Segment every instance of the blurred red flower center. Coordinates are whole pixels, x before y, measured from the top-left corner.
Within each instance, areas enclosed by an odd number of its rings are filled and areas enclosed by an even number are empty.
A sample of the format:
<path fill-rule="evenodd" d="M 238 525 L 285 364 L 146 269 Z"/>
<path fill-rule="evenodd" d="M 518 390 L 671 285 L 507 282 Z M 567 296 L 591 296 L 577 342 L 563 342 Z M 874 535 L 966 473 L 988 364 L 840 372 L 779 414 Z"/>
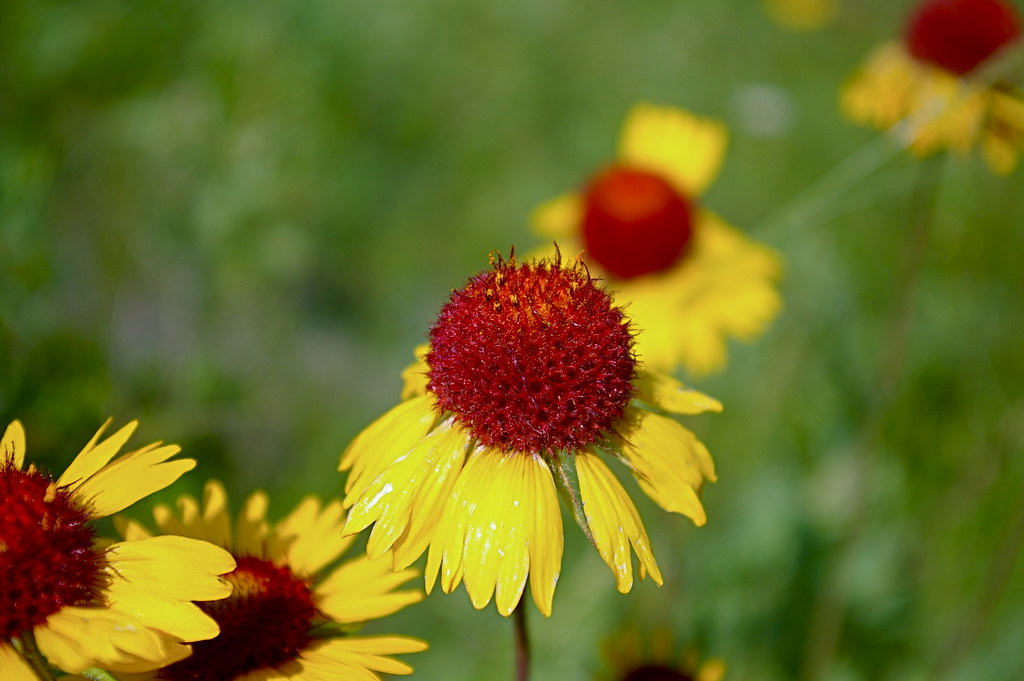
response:
<path fill-rule="evenodd" d="M 1001 48 L 1019 38 L 1021 31 L 1020 20 L 1013 6 L 1001 0 L 931 0 L 919 4 L 909 17 L 905 32 L 905 41 L 911 55 L 919 60 L 932 64 L 957 75 L 967 75 Z"/>
<path fill-rule="evenodd" d="M 610 295 L 597 285 L 580 263 L 566 268 L 557 260 L 519 265 L 498 260 L 492 270 L 476 275 L 443 306 L 430 334 L 428 389 L 436 395 L 438 408 L 453 415 L 483 445 L 505 450 L 553 454 L 559 450 L 574 450 L 597 441 L 623 414 L 632 394 L 636 363 L 632 350 L 633 339 L 621 310 L 613 305 Z"/>
<path fill-rule="evenodd" d="M 309 633 L 312 620 L 317 614 L 308 582 L 298 578 L 288 569 L 256 557 L 238 557 L 236 569 L 224 577 L 233 585 L 234 591 L 227 599 L 197 603 L 220 625 L 221 633 L 212 640 L 193 643 L 193 655 L 161 670 L 158 677 L 172 681 L 221 681 L 234 678 L 255 670 L 268 670 L 296 658 L 311 640 Z"/>
<path fill-rule="evenodd" d="M 667 270 L 685 254 L 693 233 L 692 206 L 664 177 L 647 171 L 619 166 L 612 166 L 593 178 L 585 189 L 582 232 L 587 256 L 613 276 L 624 279 Z"/>
<path fill-rule="evenodd" d="M 50 615 L 66 607 L 91 605 L 102 582 L 103 557 L 93 548 L 95 533 L 88 523 L 90 519 L 66 491 L 56 486 L 52 479 L 31 467 L 24 472 L 7 463 L 0 467 L 0 607 L 0 639 L 7 640 L 40 624 Z"/>

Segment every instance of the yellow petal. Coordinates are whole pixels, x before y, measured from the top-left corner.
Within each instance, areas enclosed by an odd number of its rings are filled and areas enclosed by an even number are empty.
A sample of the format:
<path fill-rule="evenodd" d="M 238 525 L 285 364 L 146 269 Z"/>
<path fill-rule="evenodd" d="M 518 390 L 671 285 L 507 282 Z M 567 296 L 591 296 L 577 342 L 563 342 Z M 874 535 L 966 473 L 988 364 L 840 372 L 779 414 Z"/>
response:
<path fill-rule="evenodd" d="M 352 623 L 366 621 L 386 616 L 422 599 L 424 594 L 416 590 L 394 591 L 400 586 L 416 576 L 417 572 L 413 570 L 392 571 L 388 557 L 374 560 L 364 556 L 344 563 L 316 587 L 315 594 L 319 610 L 337 622 Z"/>
<path fill-rule="evenodd" d="M 647 103 L 641 103 L 634 106 L 628 115 L 621 134 L 619 152 L 619 158 L 622 163 L 647 170 L 664 176 L 683 194 L 690 197 L 700 196 L 717 175 L 723 160 L 728 134 L 724 124 L 708 119 L 699 118 L 681 109 L 655 106 Z"/>
<path fill-rule="evenodd" d="M 0 679 L 7 681 L 39 681 L 37 676 L 14 648 L 5 641 L 0 644 Z"/>
<path fill-rule="evenodd" d="M 417 547 L 422 554 L 456 477 L 462 465 L 469 442 L 467 433 L 450 420 L 442 423 L 408 451 L 393 457 L 390 464 L 364 489 L 354 488 L 345 500 L 345 504 L 353 504 L 343 532 L 353 534 L 376 522 L 367 544 L 367 553 L 376 558 L 389 550 L 408 528 L 416 533 L 416 538 L 401 546 L 405 559 L 415 560 L 419 554 L 413 555 Z M 400 562 L 395 567 L 405 567 Z"/>
<path fill-rule="evenodd" d="M 435 420 L 435 414 L 432 408 L 433 398 L 428 395 L 404 401 L 383 415 L 359 434 L 342 455 L 339 470 L 350 470 L 345 489 L 349 494 L 354 488 L 367 486 L 386 467 L 417 444 L 429 431 Z M 355 500 L 347 496 L 345 506 L 350 507 Z"/>
<path fill-rule="evenodd" d="M 180 659 L 181 646 L 168 636 L 147 627 L 123 613 L 96 607 L 90 608 L 67 607 L 48 617 L 45 624 L 33 628 L 37 643 L 49 662 L 66 672 L 79 673 L 92 666 L 110 669 L 116 666 L 141 666 L 152 670 L 165 662 Z"/>
<path fill-rule="evenodd" d="M 150 592 L 130 586 L 125 586 L 123 582 L 115 582 L 107 589 L 106 596 L 109 610 L 124 613 L 134 620 L 147 626 L 170 634 L 184 642 L 212 639 L 219 634 L 219 627 L 213 619 L 190 601 L 157 596 Z"/>
<path fill-rule="evenodd" d="M 360 676 L 352 676 L 351 672 L 340 675 L 336 674 L 339 667 L 367 670 L 389 674 L 405 675 L 412 672 L 412 668 L 403 662 L 386 657 L 388 655 L 419 652 L 428 648 L 425 642 L 408 637 L 390 636 L 356 637 L 355 636 L 317 641 L 300 652 L 301 663 L 303 667 L 312 670 L 322 669 L 329 674 L 322 678 L 364 678 Z M 376 679 L 372 675 L 365 678 Z"/>
<path fill-rule="evenodd" d="M 574 455 L 579 481 L 581 497 L 589 528 L 602 558 L 615 574 L 618 591 L 628 594 L 633 584 L 633 575 L 631 545 L 636 553 L 641 565 L 641 576 L 649 571 L 655 582 L 661 584 L 662 578 L 650 547 L 650 541 L 637 511 L 627 493 L 612 473 L 596 455 L 588 451 L 579 451 Z"/>
<path fill-rule="evenodd" d="M 128 586 L 169 598 L 184 600 L 214 600 L 226 597 L 232 588 L 218 577 L 235 569 L 235 561 L 231 554 L 219 547 L 204 541 L 180 536 L 158 536 L 134 541 L 115 543 L 106 549 L 106 571 L 114 583 L 122 581 Z"/>
<path fill-rule="evenodd" d="M 138 425 L 138 421 L 133 421 L 123 427 L 110 437 L 98 445 L 96 444 L 104 431 L 111 422 L 109 418 L 94 435 L 90 441 L 77 456 L 57 481 L 58 486 L 64 487 L 73 490 L 105 466 L 121 448 L 130 437 Z"/>
<path fill-rule="evenodd" d="M 657 276 L 640 277 L 617 285 L 616 300 L 627 304 L 633 324 L 640 332 L 636 338 L 636 350 L 645 367 L 651 371 L 672 372 L 681 364 L 694 374 L 702 374 L 722 367 L 726 358 L 726 340 L 730 336 L 746 340 L 760 333 L 782 308 L 776 282 L 781 273 L 781 259 L 773 250 L 751 240 L 710 211 L 700 210 L 697 216 L 696 234 L 690 254 L 673 268 Z"/>
<path fill-rule="evenodd" d="M 414 353 L 416 361 L 404 368 L 402 373 L 403 386 L 400 399 L 404 400 L 427 395 L 428 373 L 429 368 L 425 361 L 426 354 L 429 350 L 429 344 L 421 344 L 415 348 Z"/>
<path fill-rule="evenodd" d="M 166 461 L 181 450 L 175 445 L 157 447 L 152 445 L 121 457 L 109 464 L 76 485 L 75 495 L 94 517 L 99 518 L 118 512 L 152 493 L 168 486 L 185 472 L 195 467 L 194 459 Z"/>
<path fill-rule="evenodd" d="M 250 556 L 262 558 L 268 558 L 267 551 L 269 528 L 265 519 L 269 503 L 267 493 L 258 491 L 251 494 L 245 503 L 236 523 L 234 537 L 234 553 L 239 556 Z"/>
<path fill-rule="evenodd" d="M 15 420 L 8 425 L 3 436 L 0 440 L 0 466 L 6 462 L 10 464 L 15 468 L 20 470 L 23 466 L 25 453 L 26 449 L 24 429 L 20 421 Z"/>
<path fill-rule="evenodd" d="M 319 498 L 310 496 L 303 499 L 294 512 L 277 526 L 276 533 L 287 544 L 285 562 L 296 575 L 308 577 L 318 573 L 322 568 L 336 559 L 351 545 L 353 538 L 343 536 L 342 531 L 345 519 L 341 501 L 334 500 L 321 507 Z"/>
<path fill-rule="evenodd" d="M 714 466 L 707 448 L 688 430 L 672 419 L 630 406 L 617 437 L 621 454 L 629 464 L 635 477 L 643 490 L 656 502 L 668 511 L 681 513 L 689 517 L 698 525 L 703 525 L 707 518 L 696 492 L 702 485 L 704 479 L 715 481 Z"/>
<path fill-rule="evenodd" d="M 582 203 L 579 195 L 574 193 L 564 195 L 548 201 L 537 207 L 531 216 L 531 221 L 535 232 L 541 236 L 558 241 L 573 236 L 578 233 L 582 220 Z"/>
<path fill-rule="evenodd" d="M 663 410 L 681 414 L 698 414 L 706 412 L 722 412 L 722 406 L 719 401 L 684 385 L 670 376 L 659 372 L 641 371 L 633 383 L 637 387 L 636 398 Z"/>
<path fill-rule="evenodd" d="M 838 11 L 838 0 L 762 0 L 769 15 L 781 25 L 792 30 L 809 31 L 822 28 L 834 19 Z"/>

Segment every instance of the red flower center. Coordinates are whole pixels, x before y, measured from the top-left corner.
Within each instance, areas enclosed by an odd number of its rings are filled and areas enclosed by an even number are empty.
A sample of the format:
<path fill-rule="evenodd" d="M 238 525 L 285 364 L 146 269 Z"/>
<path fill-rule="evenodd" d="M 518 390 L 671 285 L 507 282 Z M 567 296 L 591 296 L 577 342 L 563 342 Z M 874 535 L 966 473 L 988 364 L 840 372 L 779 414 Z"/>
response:
<path fill-rule="evenodd" d="M 430 334 L 428 389 L 436 395 L 439 410 L 451 413 L 481 444 L 504 450 L 553 454 L 558 450 L 574 450 L 597 441 L 622 416 L 632 394 L 636 362 L 632 350 L 633 339 L 623 314 L 580 264 L 564 267 L 558 259 L 518 265 L 513 257 L 512 262 L 496 261 L 492 270 L 476 275 L 444 305 Z"/>
<path fill-rule="evenodd" d="M 161 670 L 158 677 L 172 681 L 226 681 L 256 670 L 268 670 L 296 658 L 311 640 L 309 633 L 312 620 L 317 614 L 308 581 L 298 578 L 288 569 L 256 557 L 237 558 L 237 569 L 225 576 L 235 589 L 227 599 L 197 603 L 201 608 L 217 621 L 221 630 L 219 636 L 211 640 L 192 643 L 193 655 Z"/>
<path fill-rule="evenodd" d="M 645 665 L 630 670 L 626 675 L 622 677 L 622 681 L 694 681 L 694 677 L 691 675 L 672 668 L 660 665 Z"/>
<path fill-rule="evenodd" d="M 909 18 L 905 32 L 905 41 L 911 55 L 920 60 L 934 65 L 958 75 L 968 74 L 1004 46 L 1016 40 L 1021 34 L 1020 21 L 1013 6 L 1001 0 L 929 0 L 918 5 Z"/>
<path fill-rule="evenodd" d="M 8 463 L 0 466 L 0 603 L 0 640 L 7 640 L 40 624 L 50 615 L 66 607 L 93 605 L 97 592 L 103 583 L 102 569 L 104 564 L 102 554 L 94 549 L 95 530 L 89 525 L 90 517 L 65 490 L 57 487 L 51 477 L 31 468 L 23 471 Z"/>
<path fill-rule="evenodd" d="M 614 165 L 595 177 L 585 189 L 582 231 L 587 256 L 613 276 L 624 279 L 666 270 L 676 263 L 685 253 L 693 234 L 692 204 L 664 178 L 651 172 Z"/>

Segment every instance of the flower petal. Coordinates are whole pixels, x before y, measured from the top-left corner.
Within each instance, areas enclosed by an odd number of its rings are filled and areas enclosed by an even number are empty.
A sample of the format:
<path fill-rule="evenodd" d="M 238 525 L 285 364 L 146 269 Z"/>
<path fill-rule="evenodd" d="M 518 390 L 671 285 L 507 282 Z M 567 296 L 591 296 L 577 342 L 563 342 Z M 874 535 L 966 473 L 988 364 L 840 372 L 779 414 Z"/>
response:
<path fill-rule="evenodd" d="M 113 458 L 134 432 L 138 425 L 138 421 L 132 421 L 98 445 L 96 444 L 102 434 L 113 420 L 109 418 L 98 430 L 57 481 L 58 486 L 73 490 L 97 472 Z"/>
<path fill-rule="evenodd" d="M 651 550 L 649 539 L 636 509 L 624 488 L 596 454 L 589 451 L 577 451 L 574 458 L 579 481 L 581 498 L 589 527 L 602 559 L 614 572 L 619 593 L 629 593 L 633 584 L 633 574 L 631 544 L 641 564 L 641 577 L 648 571 L 656 583 L 662 584 L 662 577 Z"/>
<path fill-rule="evenodd" d="M 351 493 L 353 489 L 365 487 L 386 467 L 417 444 L 430 430 L 435 420 L 435 414 L 432 409 L 433 398 L 427 395 L 404 401 L 380 417 L 357 436 L 342 455 L 338 470 L 350 470 L 345 489 L 346 493 Z M 354 501 L 346 497 L 345 506 L 350 507 Z"/>
<path fill-rule="evenodd" d="M 376 522 L 366 546 L 370 557 L 379 557 L 401 539 L 395 558 L 396 570 L 405 567 L 419 556 L 425 549 L 464 460 L 469 441 L 467 433 L 450 420 L 442 423 L 407 451 L 397 455 L 365 489 L 354 488 L 344 502 L 353 506 L 343 532 L 348 535 L 358 532 Z"/>
<path fill-rule="evenodd" d="M 634 383 L 637 389 L 635 397 L 655 407 L 678 414 L 698 414 L 706 412 L 722 412 L 722 406 L 719 401 L 684 385 L 668 375 L 657 372 L 641 370 Z"/>
<path fill-rule="evenodd" d="M 120 511 L 152 493 L 168 486 L 176 480 L 185 472 L 194 468 L 196 462 L 192 459 L 167 460 L 179 452 L 180 448 L 175 445 L 159 446 L 152 445 L 124 455 L 73 486 L 75 495 L 91 513 L 96 518 L 104 517 Z"/>
<path fill-rule="evenodd" d="M 693 197 L 701 195 L 718 173 L 723 160 L 728 134 L 724 124 L 708 119 L 700 118 L 680 109 L 656 106 L 648 103 L 641 103 L 634 106 L 627 116 L 620 138 L 619 158 L 624 164 L 649 170 L 665 177 L 686 196 Z"/>
<path fill-rule="evenodd" d="M 563 195 L 542 204 L 535 209 L 531 216 L 531 222 L 536 232 L 541 236 L 557 240 L 562 240 L 576 235 L 582 222 L 582 201 L 577 193 Z"/>
<path fill-rule="evenodd" d="M 38 681 L 38 678 L 21 656 L 11 645 L 5 641 L 0 643 L 0 679 L 7 681 Z"/>
<path fill-rule="evenodd" d="M 348 637 L 328 639 L 314 643 L 300 652 L 302 666 L 313 671 L 320 669 L 327 673 L 322 678 L 358 678 L 377 679 L 373 674 L 367 676 L 338 674 L 339 667 L 401 675 L 412 673 L 412 668 L 403 662 L 384 656 L 398 654 L 420 652 L 427 648 L 427 643 L 413 638 L 396 636 L 374 636 L 372 637 Z"/>
<path fill-rule="evenodd" d="M 341 534 L 345 519 L 344 511 L 340 501 L 332 501 L 321 507 L 321 501 L 313 496 L 308 496 L 300 502 L 295 511 L 278 524 L 276 533 L 286 545 L 283 563 L 287 564 L 294 574 L 305 577 L 315 575 L 325 566 L 339 557 L 353 543 L 353 537 Z"/>
<path fill-rule="evenodd" d="M 413 570 L 392 571 L 390 562 L 387 557 L 375 560 L 365 556 L 343 563 L 315 588 L 318 609 L 332 619 L 344 623 L 357 623 L 386 616 L 422 599 L 422 592 L 415 590 L 393 591 L 416 576 L 417 572 Z"/>
<path fill-rule="evenodd" d="M 111 577 L 110 589 L 132 588 L 147 591 L 160 596 L 188 601 L 222 599 L 231 593 L 231 587 L 219 576 L 235 570 L 235 559 L 222 548 L 201 540 L 177 536 L 158 536 L 150 538 L 112 544 L 105 552 L 107 566 L 105 570 Z"/>
<path fill-rule="evenodd" d="M 699 526 L 706 522 L 706 516 L 696 492 L 700 489 L 705 478 L 715 481 L 713 462 L 706 448 L 693 433 L 672 419 L 632 406 L 626 409 L 626 416 L 616 437 L 622 455 L 626 460 L 642 489 L 656 502 L 668 511 L 681 513 L 689 517 Z"/>
<path fill-rule="evenodd" d="M 25 431 L 20 421 L 16 420 L 8 425 L 0 442 L 0 466 L 9 463 L 15 468 L 20 470 L 23 465 L 26 448 L 25 439 Z"/>

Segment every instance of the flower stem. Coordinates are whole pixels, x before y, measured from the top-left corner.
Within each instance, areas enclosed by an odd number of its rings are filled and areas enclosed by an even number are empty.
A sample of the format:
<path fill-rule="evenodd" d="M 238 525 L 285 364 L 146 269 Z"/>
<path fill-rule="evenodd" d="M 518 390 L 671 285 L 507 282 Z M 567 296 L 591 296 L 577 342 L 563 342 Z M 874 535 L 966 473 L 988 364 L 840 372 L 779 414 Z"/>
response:
<path fill-rule="evenodd" d="M 42 681 L 55 681 L 55 677 L 49 667 L 37 645 L 34 634 L 31 630 L 27 630 L 15 638 L 11 640 L 12 644 L 35 673 Z"/>
<path fill-rule="evenodd" d="M 81 675 L 82 676 L 90 681 L 118 681 L 110 672 L 96 668 L 91 668 L 82 672 Z"/>
<path fill-rule="evenodd" d="M 514 624 L 516 681 L 529 681 L 530 650 L 526 617 L 526 608 L 523 603 L 525 599 L 521 599 L 514 610 L 513 614 Z"/>

